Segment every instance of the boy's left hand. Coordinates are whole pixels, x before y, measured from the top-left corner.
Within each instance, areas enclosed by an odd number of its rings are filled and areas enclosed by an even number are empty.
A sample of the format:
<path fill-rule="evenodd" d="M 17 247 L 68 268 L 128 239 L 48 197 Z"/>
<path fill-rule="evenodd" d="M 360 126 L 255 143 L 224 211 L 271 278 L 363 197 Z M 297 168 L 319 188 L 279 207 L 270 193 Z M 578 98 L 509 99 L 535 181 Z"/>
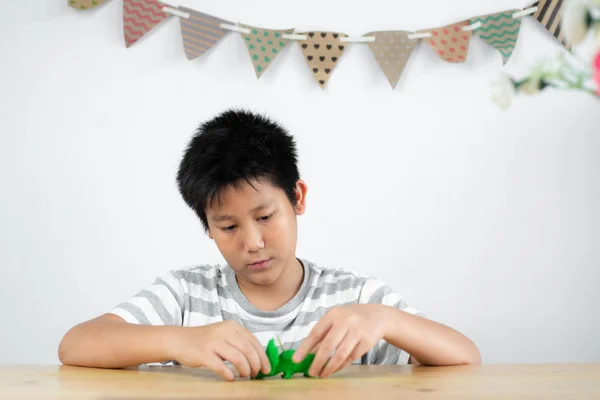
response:
<path fill-rule="evenodd" d="M 389 318 L 386 319 L 387 307 L 379 304 L 354 304 L 350 305 L 334 307 L 317 323 L 293 355 L 293 362 L 301 362 L 310 351 L 318 347 L 309 371 L 310 376 L 317 376 L 325 378 L 343 368 L 362 356 L 375 346 L 386 334 Z"/>

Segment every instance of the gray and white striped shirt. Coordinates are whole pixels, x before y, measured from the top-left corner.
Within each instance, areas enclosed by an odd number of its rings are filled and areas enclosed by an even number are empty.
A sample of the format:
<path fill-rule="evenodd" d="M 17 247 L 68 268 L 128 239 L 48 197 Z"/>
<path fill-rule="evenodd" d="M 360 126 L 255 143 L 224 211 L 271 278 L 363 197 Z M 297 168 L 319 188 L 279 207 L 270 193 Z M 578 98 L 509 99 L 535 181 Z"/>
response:
<path fill-rule="evenodd" d="M 287 303 L 275 311 L 261 311 L 249 302 L 238 286 L 234 271 L 226 265 L 202 265 L 172 271 L 159 278 L 150 286 L 110 311 L 130 323 L 149 325 L 201 326 L 226 320 L 234 320 L 254 334 L 265 349 L 269 340 L 278 336 L 285 349 L 296 349 L 318 321 L 333 307 L 342 305 L 376 303 L 395 307 L 409 313 L 425 317 L 422 313 L 409 306 L 400 295 L 378 279 L 347 270 L 323 268 L 307 260 L 300 260 L 304 268 L 304 278 L 298 293 Z M 378 344 L 360 359 L 356 360 L 354 364 L 407 364 L 409 355 L 381 339 Z"/>

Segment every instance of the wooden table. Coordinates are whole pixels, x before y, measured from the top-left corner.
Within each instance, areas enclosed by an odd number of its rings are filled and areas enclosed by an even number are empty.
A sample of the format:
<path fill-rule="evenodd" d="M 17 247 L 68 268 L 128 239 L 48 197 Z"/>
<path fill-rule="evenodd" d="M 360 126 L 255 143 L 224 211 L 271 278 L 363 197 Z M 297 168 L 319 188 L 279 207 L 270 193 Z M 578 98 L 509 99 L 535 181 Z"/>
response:
<path fill-rule="evenodd" d="M 227 383 L 208 370 L 169 366 L 153 366 L 122 370 L 108 370 L 60 366 L 0 366 L 0 399 L 16 399 L 35 398 L 104 399 L 108 400 L 172 398 L 185 399 L 275 399 L 279 400 L 296 399 L 308 400 L 337 399 L 446 399 L 600 399 L 600 364 L 533 364 L 529 365 L 491 365 L 448 367 L 398 366 L 351 366 L 326 379 L 305 378 L 300 375 L 290 380 L 274 377 L 261 381 L 242 379 Z"/>

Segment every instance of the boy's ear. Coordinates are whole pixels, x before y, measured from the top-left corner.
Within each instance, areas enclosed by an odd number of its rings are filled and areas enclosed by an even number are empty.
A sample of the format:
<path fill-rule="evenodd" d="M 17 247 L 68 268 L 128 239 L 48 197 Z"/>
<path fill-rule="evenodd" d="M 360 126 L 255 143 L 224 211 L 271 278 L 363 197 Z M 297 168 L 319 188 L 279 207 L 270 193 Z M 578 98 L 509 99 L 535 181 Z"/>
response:
<path fill-rule="evenodd" d="M 295 191 L 295 198 L 296 202 L 295 209 L 297 215 L 301 215 L 305 212 L 306 208 L 306 203 L 307 187 L 306 183 L 302 180 L 298 180 L 296 184 Z"/>

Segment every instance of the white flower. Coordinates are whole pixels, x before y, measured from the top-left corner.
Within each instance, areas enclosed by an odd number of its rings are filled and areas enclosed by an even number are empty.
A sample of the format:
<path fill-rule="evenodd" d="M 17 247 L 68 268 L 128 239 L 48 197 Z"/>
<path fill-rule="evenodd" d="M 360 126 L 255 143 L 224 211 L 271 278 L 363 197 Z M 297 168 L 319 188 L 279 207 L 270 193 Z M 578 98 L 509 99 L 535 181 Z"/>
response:
<path fill-rule="evenodd" d="M 497 105 L 499 107 L 504 110 L 508 109 L 512 101 L 516 94 L 515 87 L 513 82 L 510 77 L 504 74 L 501 74 L 493 81 L 492 86 L 491 95 L 492 99 Z"/>
<path fill-rule="evenodd" d="M 564 4 L 563 11 L 560 23 L 562 31 L 563 30 L 566 41 L 572 45 L 576 45 L 584 39 L 587 34 L 590 27 L 589 26 L 590 12 L 585 4 L 578 0 L 570 0 Z"/>

